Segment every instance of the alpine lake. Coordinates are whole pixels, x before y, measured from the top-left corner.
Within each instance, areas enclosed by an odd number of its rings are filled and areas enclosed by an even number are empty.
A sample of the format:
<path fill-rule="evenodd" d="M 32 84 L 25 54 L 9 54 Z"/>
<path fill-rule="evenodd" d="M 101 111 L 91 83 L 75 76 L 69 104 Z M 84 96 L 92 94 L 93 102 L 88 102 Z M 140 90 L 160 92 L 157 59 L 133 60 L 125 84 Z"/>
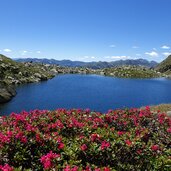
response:
<path fill-rule="evenodd" d="M 0 115 L 8 115 L 13 112 L 18 113 L 22 111 L 28 111 L 36 109 L 40 109 L 55 110 L 58 108 L 64 108 L 68 109 L 75 108 L 87 109 L 88 108 L 94 111 L 106 112 L 110 109 L 125 108 L 137 108 L 143 106 L 160 104 L 161 103 L 171 103 L 171 80 L 165 78 L 145 79 L 138 79 L 118 78 L 96 75 L 67 74 L 59 75 L 50 80 L 37 83 L 33 83 L 29 84 L 21 85 L 17 87 L 17 94 L 10 102 L 0 105 Z"/>

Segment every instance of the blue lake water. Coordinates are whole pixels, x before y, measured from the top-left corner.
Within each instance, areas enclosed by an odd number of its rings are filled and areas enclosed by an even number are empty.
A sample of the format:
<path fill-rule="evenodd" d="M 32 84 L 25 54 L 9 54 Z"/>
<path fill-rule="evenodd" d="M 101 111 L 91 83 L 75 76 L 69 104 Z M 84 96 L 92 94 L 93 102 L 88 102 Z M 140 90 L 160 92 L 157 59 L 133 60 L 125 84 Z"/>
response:
<path fill-rule="evenodd" d="M 59 75 L 52 79 L 44 82 L 22 85 L 17 88 L 17 96 L 15 97 L 9 102 L 0 106 L 0 115 L 6 115 L 12 112 L 19 112 L 23 110 L 29 111 L 35 109 L 45 109 L 54 110 L 58 108 L 68 108 L 66 109 L 75 108 L 88 108 L 96 111 L 105 112 L 111 109 L 130 107 L 139 107 L 149 105 L 153 105 L 163 103 L 171 103 L 171 80 L 162 78 L 156 79 L 128 79 L 108 77 L 103 76 L 93 75 L 65 74 L 67 75 Z"/>

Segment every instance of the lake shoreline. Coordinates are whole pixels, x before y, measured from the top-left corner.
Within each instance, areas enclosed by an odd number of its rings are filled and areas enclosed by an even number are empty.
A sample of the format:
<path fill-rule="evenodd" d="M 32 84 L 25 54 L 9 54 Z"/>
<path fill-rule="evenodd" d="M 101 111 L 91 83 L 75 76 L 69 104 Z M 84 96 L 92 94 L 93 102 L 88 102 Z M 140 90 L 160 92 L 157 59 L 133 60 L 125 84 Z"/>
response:
<path fill-rule="evenodd" d="M 11 101 L 7 103 L 0 105 L 0 113 L 4 115 L 5 113 L 8 114 L 12 112 L 19 112 L 23 110 L 28 111 L 34 109 L 42 109 L 55 110 L 55 107 L 60 108 L 83 108 L 81 109 L 89 108 L 96 111 L 106 112 L 109 109 L 125 108 L 130 107 L 136 108 L 153 104 L 170 103 L 171 101 L 171 97 L 167 93 L 169 89 L 171 82 L 170 80 L 163 78 L 143 79 L 139 79 L 117 78 L 92 74 L 59 74 L 52 79 L 38 83 L 27 84 L 23 84 L 17 87 L 17 96 Z M 159 89 L 161 92 L 159 93 Z"/>
<path fill-rule="evenodd" d="M 37 81 L 37 80 L 30 82 L 28 82 L 16 85 L 10 85 L 2 86 L 2 89 L 0 86 L 0 91 L 3 90 L 3 93 L 1 93 L 0 104 L 8 103 L 8 102 L 13 99 L 12 98 L 16 96 L 17 94 L 16 90 L 17 86 L 21 85 L 28 84 L 36 82 L 41 82 L 46 81 L 50 79 L 52 79 L 57 76 L 62 75 L 68 74 L 68 72 L 64 73 L 62 73 L 54 75 L 50 77 L 45 80 L 41 80 Z M 75 72 L 71 73 L 73 72 L 69 73 L 69 74 L 73 75 L 71 74 L 89 75 L 97 75 L 115 78 L 128 79 L 150 79 L 159 78 L 163 78 L 170 79 L 167 77 L 157 77 L 145 78 L 141 78 L 125 77 L 119 77 L 111 75 L 110 74 L 106 75 L 105 74 L 100 72 L 96 73 L 92 72 L 94 73 L 77 72 L 79 73 Z M 2 85 L 1 83 L 0 85 Z M 3 95 L 4 93 L 4 97 Z"/>
<path fill-rule="evenodd" d="M 62 67 L 57 65 L 49 64 L 38 63 L 28 62 L 22 62 L 24 63 L 17 62 L 5 56 L 0 54 L 0 62 L 1 60 L 0 67 L 1 74 L 0 85 L 0 104 L 4 103 L 9 101 L 16 95 L 15 86 L 18 85 L 26 83 L 38 82 L 50 79 L 59 74 L 92 74 L 102 75 L 106 76 L 110 76 L 120 78 L 152 78 L 164 76 L 166 76 L 158 72 L 153 69 L 148 68 L 144 66 L 125 65 L 121 66 L 117 66 L 113 68 L 94 69 L 81 67 Z"/>

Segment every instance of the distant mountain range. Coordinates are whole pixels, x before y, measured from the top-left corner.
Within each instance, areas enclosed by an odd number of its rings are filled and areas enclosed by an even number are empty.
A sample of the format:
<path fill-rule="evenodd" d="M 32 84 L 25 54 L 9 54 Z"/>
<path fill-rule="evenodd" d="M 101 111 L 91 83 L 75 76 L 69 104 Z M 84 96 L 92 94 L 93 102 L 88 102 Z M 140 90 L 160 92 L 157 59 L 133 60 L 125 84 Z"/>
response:
<path fill-rule="evenodd" d="M 105 62 L 101 61 L 97 62 L 84 62 L 80 61 L 62 60 L 49 59 L 43 58 L 45 59 L 31 58 L 17 58 L 19 59 L 14 59 L 15 61 L 20 62 L 32 62 L 36 63 L 51 64 L 55 64 L 66 67 L 85 67 L 94 69 L 98 69 L 109 68 L 117 66 L 127 65 L 144 66 L 152 68 L 156 67 L 159 64 L 155 61 L 150 61 L 143 59 L 135 59 L 121 60 L 109 62 Z"/>

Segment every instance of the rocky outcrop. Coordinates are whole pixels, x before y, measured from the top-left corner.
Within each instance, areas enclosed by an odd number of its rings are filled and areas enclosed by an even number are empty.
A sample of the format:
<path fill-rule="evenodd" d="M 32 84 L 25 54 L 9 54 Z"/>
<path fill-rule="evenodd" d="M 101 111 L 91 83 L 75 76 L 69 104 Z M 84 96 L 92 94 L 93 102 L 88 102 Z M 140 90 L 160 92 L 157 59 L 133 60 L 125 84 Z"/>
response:
<path fill-rule="evenodd" d="M 5 85 L 4 83 L 0 83 L 0 103 L 4 103 L 10 101 L 12 97 L 14 97 L 16 94 L 15 88 L 13 86 Z"/>
<path fill-rule="evenodd" d="M 13 97 L 16 95 L 15 86 L 16 85 L 20 85 L 18 84 L 37 82 L 47 80 L 55 76 L 56 75 L 52 72 L 54 67 L 55 66 L 49 66 L 41 64 L 34 64 L 30 62 L 26 63 L 20 63 L 16 62 L 9 58 L 3 55 L 0 55 L 0 103 L 4 103 L 8 101 Z"/>
<path fill-rule="evenodd" d="M 168 57 L 159 64 L 157 66 L 155 69 L 160 72 L 166 74 L 167 79 L 168 78 L 171 78 L 171 55 L 168 56 Z"/>
<path fill-rule="evenodd" d="M 118 77 L 123 78 L 151 78 L 162 77 L 163 75 L 159 72 L 155 71 L 154 69 L 150 69 L 146 67 L 138 66 L 132 66 L 128 65 L 130 66 L 123 66 L 111 68 L 108 68 L 104 69 L 104 74 L 108 76 Z"/>
<path fill-rule="evenodd" d="M 52 68 L 53 70 L 53 66 L 48 66 L 41 64 L 35 64 L 30 62 L 26 63 L 20 63 L 16 62 L 11 59 L 4 56 L 5 55 L 0 55 L 0 64 L 1 80 L 8 84 L 8 85 L 13 84 L 13 85 L 25 83 L 35 82 L 49 79 L 50 78 L 54 77 L 54 75 L 51 71 Z"/>

